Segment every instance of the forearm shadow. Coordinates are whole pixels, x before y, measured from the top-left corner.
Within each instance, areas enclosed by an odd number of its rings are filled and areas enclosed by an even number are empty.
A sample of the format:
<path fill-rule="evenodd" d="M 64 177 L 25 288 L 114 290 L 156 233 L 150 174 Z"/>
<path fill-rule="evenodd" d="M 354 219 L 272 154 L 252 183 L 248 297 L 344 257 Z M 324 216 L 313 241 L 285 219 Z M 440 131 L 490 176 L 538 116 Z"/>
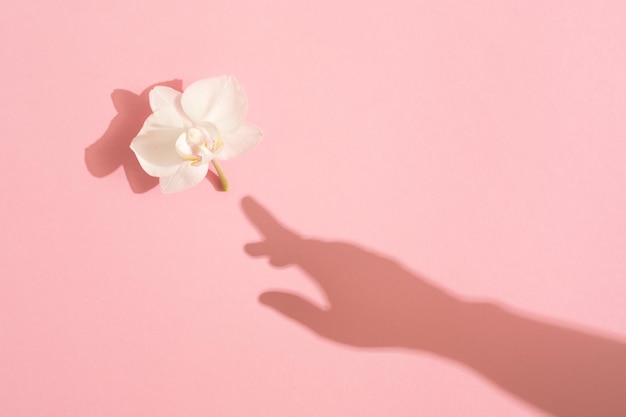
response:
<path fill-rule="evenodd" d="M 251 256 L 267 256 L 274 267 L 297 266 L 327 294 L 329 305 L 322 308 L 296 294 L 274 291 L 261 295 L 260 301 L 325 338 L 340 343 L 363 348 L 401 348 L 416 352 L 427 351 L 470 368 L 512 395 L 559 417 L 608 416 L 612 417 L 626 415 L 626 343 L 566 326 L 536 320 L 497 305 L 463 300 L 404 267 L 397 261 L 349 243 L 304 239 L 280 224 L 261 206 L 251 198 L 242 203 L 245 213 L 266 238 L 263 242 L 245 246 Z"/>

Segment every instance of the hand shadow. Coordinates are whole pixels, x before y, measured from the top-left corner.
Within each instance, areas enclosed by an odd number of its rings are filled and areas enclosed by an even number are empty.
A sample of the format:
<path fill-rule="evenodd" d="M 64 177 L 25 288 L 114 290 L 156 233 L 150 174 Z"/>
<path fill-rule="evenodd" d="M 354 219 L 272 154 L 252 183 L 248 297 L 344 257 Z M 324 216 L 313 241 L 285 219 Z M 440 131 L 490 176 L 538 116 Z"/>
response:
<path fill-rule="evenodd" d="M 132 140 L 140 130 L 145 120 L 151 113 L 149 102 L 149 91 L 156 86 L 166 86 L 180 91 L 182 87 L 182 80 L 172 80 L 151 85 L 138 95 L 129 91 L 118 89 L 114 90 L 111 96 L 117 114 L 113 119 L 105 133 L 93 144 L 86 148 L 84 158 L 88 170 L 94 177 L 106 177 L 122 165 L 131 190 L 136 193 L 144 193 L 155 187 L 159 182 L 158 178 L 150 176 L 144 172 L 129 146 Z M 221 189 L 219 177 L 210 171 L 207 177 L 215 189 Z"/>
<path fill-rule="evenodd" d="M 393 260 L 348 243 L 305 239 L 277 222 L 270 213 L 252 198 L 247 197 L 242 200 L 243 211 L 264 237 L 262 242 L 246 244 L 245 251 L 253 257 L 267 257 L 274 267 L 298 266 L 326 292 L 329 308 L 322 308 L 298 295 L 281 291 L 264 292 L 260 297 L 260 302 L 330 340 L 357 347 L 393 347 L 433 353 L 469 367 L 511 394 L 558 417 L 609 416 L 626 416 L 626 344 L 597 335 L 524 317 L 494 304 L 464 301 L 439 288 Z"/>

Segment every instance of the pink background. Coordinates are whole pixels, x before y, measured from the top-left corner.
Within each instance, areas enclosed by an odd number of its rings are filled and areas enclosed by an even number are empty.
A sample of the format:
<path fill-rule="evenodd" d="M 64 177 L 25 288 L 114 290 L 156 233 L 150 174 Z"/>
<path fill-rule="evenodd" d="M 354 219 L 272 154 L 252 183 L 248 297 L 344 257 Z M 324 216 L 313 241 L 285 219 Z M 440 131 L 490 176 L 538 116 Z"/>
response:
<path fill-rule="evenodd" d="M 8 0 L 0 12 L 2 205 L 0 271 L 0 414 L 4 416 L 515 416 L 626 415 L 622 390 L 626 381 L 626 46 L 625 1 L 374 1 L 112 0 L 107 2 Z M 209 180 L 184 193 L 164 196 L 140 170 L 127 147 L 148 112 L 146 95 L 150 86 L 161 82 L 182 89 L 197 79 L 234 74 L 249 95 L 249 120 L 265 129 L 265 140 L 249 154 L 224 164 L 233 191 L 219 193 Z M 331 310 L 326 315 L 268 290 L 295 292 Z M 301 241 L 273 224 L 263 208 L 296 233 L 321 240 Z M 266 245 L 244 246 L 262 239 L 261 231 L 270 235 Z M 271 263 L 249 256 L 271 251 Z"/>

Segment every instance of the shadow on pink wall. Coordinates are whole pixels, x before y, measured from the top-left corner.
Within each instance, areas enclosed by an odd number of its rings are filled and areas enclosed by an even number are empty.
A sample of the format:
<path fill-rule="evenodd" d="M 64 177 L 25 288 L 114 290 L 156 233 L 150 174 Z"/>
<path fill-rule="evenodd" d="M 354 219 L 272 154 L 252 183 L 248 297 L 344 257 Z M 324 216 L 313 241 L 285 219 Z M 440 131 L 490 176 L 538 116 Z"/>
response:
<path fill-rule="evenodd" d="M 144 193 L 155 187 L 159 182 L 158 178 L 150 176 L 143 171 L 134 154 L 129 147 L 132 140 L 140 130 L 145 120 L 151 113 L 149 102 L 149 92 L 156 86 L 166 86 L 178 90 L 182 90 L 182 80 L 171 80 L 151 85 L 138 95 L 127 90 L 117 89 L 110 95 L 117 114 L 110 123 L 106 131 L 97 141 L 85 149 L 84 160 L 88 171 L 95 177 L 101 178 L 109 175 L 122 166 L 124 170 L 129 186 L 134 193 Z M 216 174 L 210 171 L 206 176 L 215 189 L 221 190 L 219 178 Z"/>
<path fill-rule="evenodd" d="M 260 302 L 308 328 L 319 335 L 340 343 L 365 348 L 394 347 L 431 352 L 469 367 L 511 394 L 558 417 L 608 416 L 626 416 L 626 344 L 597 335 L 528 318 L 491 303 L 479 303 L 462 300 L 403 267 L 396 261 L 347 243 L 306 239 L 282 225 L 264 208 L 251 197 L 242 200 L 243 211 L 264 237 L 262 242 L 246 244 L 244 249 L 252 257 L 268 257 L 274 267 L 298 266 L 325 291 L 331 307 L 322 309 L 299 295 L 280 291 L 265 292 L 260 297 Z"/>

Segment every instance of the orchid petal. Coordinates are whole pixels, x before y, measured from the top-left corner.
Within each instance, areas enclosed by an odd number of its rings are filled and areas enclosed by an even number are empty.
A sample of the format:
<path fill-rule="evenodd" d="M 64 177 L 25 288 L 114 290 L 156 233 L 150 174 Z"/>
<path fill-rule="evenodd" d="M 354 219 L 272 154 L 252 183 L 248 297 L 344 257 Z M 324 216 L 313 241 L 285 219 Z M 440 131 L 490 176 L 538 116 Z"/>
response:
<path fill-rule="evenodd" d="M 198 184 L 207 174 L 209 167 L 207 163 L 198 165 L 194 165 L 189 161 L 185 161 L 179 166 L 177 171 L 173 175 L 160 177 L 160 186 L 163 193 L 175 193 L 192 187 Z"/>
<path fill-rule="evenodd" d="M 224 133 L 222 136 L 223 146 L 221 150 L 217 155 L 217 159 L 224 160 L 231 159 L 243 154 L 252 148 L 262 140 L 263 132 L 258 128 L 248 123 L 243 123 L 235 132 L 229 133 Z"/>
<path fill-rule="evenodd" d="M 242 89 L 233 76 L 223 76 L 196 81 L 188 86 L 181 98 L 181 104 L 185 114 L 195 122 L 211 122 L 222 132 L 234 132 L 244 121 L 247 111 L 247 99 Z"/>
<path fill-rule="evenodd" d="M 177 139 L 184 130 L 182 129 L 160 129 L 146 132 L 137 136 L 131 143 L 130 148 L 134 151 L 141 166 L 149 175 L 157 177 L 168 176 L 172 175 L 177 171 L 179 166 L 184 160 L 177 154 L 175 145 Z"/>
<path fill-rule="evenodd" d="M 151 114 L 145 121 L 143 126 L 139 133 L 139 135 L 147 133 L 151 131 L 166 129 L 179 129 L 183 130 L 191 127 L 191 123 L 181 111 L 175 107 L 171 107 L 160 109 Z"/>
<path fill-rule="evenodd" d="M 162 109 L 166 108 L 173 107 L 180 103 L 181 92 L 169 87 L 165 86 L 155 86 L 149 93 L 149 100 L 150 106 L 153 112 Z"/>

